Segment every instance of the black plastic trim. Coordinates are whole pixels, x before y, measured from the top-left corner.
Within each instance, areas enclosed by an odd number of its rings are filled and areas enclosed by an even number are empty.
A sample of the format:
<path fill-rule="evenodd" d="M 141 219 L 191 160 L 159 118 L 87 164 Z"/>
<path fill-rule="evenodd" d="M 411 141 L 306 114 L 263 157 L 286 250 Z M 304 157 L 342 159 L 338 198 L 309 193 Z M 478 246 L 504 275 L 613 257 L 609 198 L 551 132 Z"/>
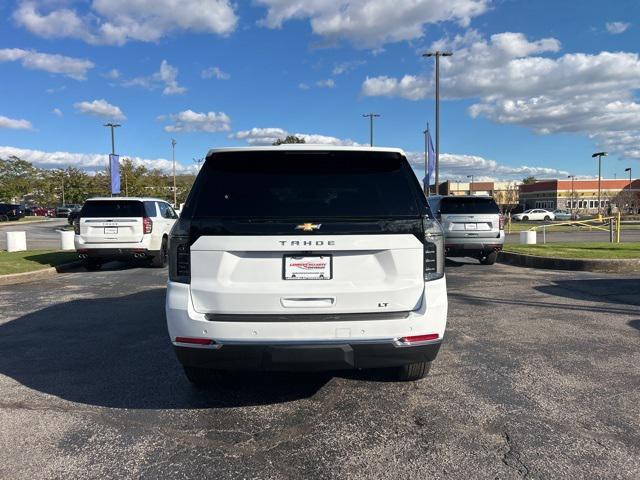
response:
<path fill-rule="evenodd" d="M 441 342 L 411 346 L 399 346 L 390 341 L 374 343 L 349 343 L 293 345 L 222 345 L 217 348 L 197 348 L 173 346 L 179 361 L 186 366 L 225 370 L 302 371 L 319 371 L 370 368 L 394 367 L 427 361 L 434 361 L 440 348 Z"/>

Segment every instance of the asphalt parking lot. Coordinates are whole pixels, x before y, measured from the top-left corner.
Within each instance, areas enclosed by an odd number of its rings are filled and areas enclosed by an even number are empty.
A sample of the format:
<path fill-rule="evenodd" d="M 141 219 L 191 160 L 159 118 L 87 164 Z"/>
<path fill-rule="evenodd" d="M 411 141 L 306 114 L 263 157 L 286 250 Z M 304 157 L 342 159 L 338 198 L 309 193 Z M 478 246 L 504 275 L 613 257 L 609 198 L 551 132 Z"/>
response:
<path fill-rule="evenodd" d="M 193 389 L 184 377 L 171 350 L 165 329 L 163 307 L 166 271 L 113 265 L 105 271 L 67 273 L 46 281 L 0 288 L 0 478 L 417 478 L 638 478 L 640 463 L 640 278 L 615 275 L 530 270 L 503 265 L 481 266 L 475 262 L 459 260 L 448 262 L 450 313 L 446 341 L 427 379 L 414 383 L 393 383 L 386 372 L 258 375 L 233 377 L 204 392 Z"/>

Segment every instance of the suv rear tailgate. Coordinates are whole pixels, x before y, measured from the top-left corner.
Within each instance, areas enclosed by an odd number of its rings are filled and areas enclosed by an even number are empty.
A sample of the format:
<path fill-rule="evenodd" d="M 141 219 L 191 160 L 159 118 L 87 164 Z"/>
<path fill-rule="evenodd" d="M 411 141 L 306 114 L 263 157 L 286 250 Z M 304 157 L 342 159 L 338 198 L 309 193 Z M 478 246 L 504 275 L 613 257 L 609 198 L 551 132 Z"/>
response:
<path fill-rule="evenodd" d="M 191 247 L 191 298 L 196 311 L 202 313 L 241 314 L 329 314 L 333 313 L 398 312 L 411 311 L 419 308 L 424 289 L 423 244 L 412 234 L 384 234 L 380 235 L 246 236 L 201 236 Z M 331 255 L 332 278 L 325 280 L 284 280 L 284 256 Z"/>

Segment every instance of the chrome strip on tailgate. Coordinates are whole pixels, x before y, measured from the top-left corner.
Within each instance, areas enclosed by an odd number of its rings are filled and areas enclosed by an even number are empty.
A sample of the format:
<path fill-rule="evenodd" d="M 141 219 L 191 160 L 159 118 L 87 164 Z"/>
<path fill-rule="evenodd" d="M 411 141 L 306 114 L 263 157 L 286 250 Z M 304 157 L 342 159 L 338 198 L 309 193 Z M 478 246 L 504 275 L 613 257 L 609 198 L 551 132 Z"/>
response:
<path fill-rule="evenodd" d="M 321 322 L 344 321 L 389 320 L 394 320 L 408 318 L 410 314 L 409 310 L 399 312 L 383 312 L 361 313 L 331 314 L 288 314 L 284 315 L 280 314 L 215 314 L 211 313 L 205 314 L 205 318 L 210 321 L 227 322 Z"/>

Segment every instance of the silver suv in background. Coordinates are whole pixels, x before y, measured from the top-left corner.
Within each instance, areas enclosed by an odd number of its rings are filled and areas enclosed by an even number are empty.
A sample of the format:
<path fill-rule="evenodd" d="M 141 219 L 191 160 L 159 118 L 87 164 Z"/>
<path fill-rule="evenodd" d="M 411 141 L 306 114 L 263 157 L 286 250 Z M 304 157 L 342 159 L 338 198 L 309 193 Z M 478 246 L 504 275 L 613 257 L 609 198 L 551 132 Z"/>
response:
<path fill-rule="evenodd" d="M 498 206 L 493 198 L 488 196 L 446 196 L 436 195 L 428 197 L 428 202 L 433 213 L 440 222 L 445 233 L 445 251 L 448 256 L 457 256 L 476 257 L 482 264 L 489 265 L 494 264 L 497 258 L 497 252 L 501 250 L 505 241 L 504 224 L 504 218 L 501 214 Z"/>

